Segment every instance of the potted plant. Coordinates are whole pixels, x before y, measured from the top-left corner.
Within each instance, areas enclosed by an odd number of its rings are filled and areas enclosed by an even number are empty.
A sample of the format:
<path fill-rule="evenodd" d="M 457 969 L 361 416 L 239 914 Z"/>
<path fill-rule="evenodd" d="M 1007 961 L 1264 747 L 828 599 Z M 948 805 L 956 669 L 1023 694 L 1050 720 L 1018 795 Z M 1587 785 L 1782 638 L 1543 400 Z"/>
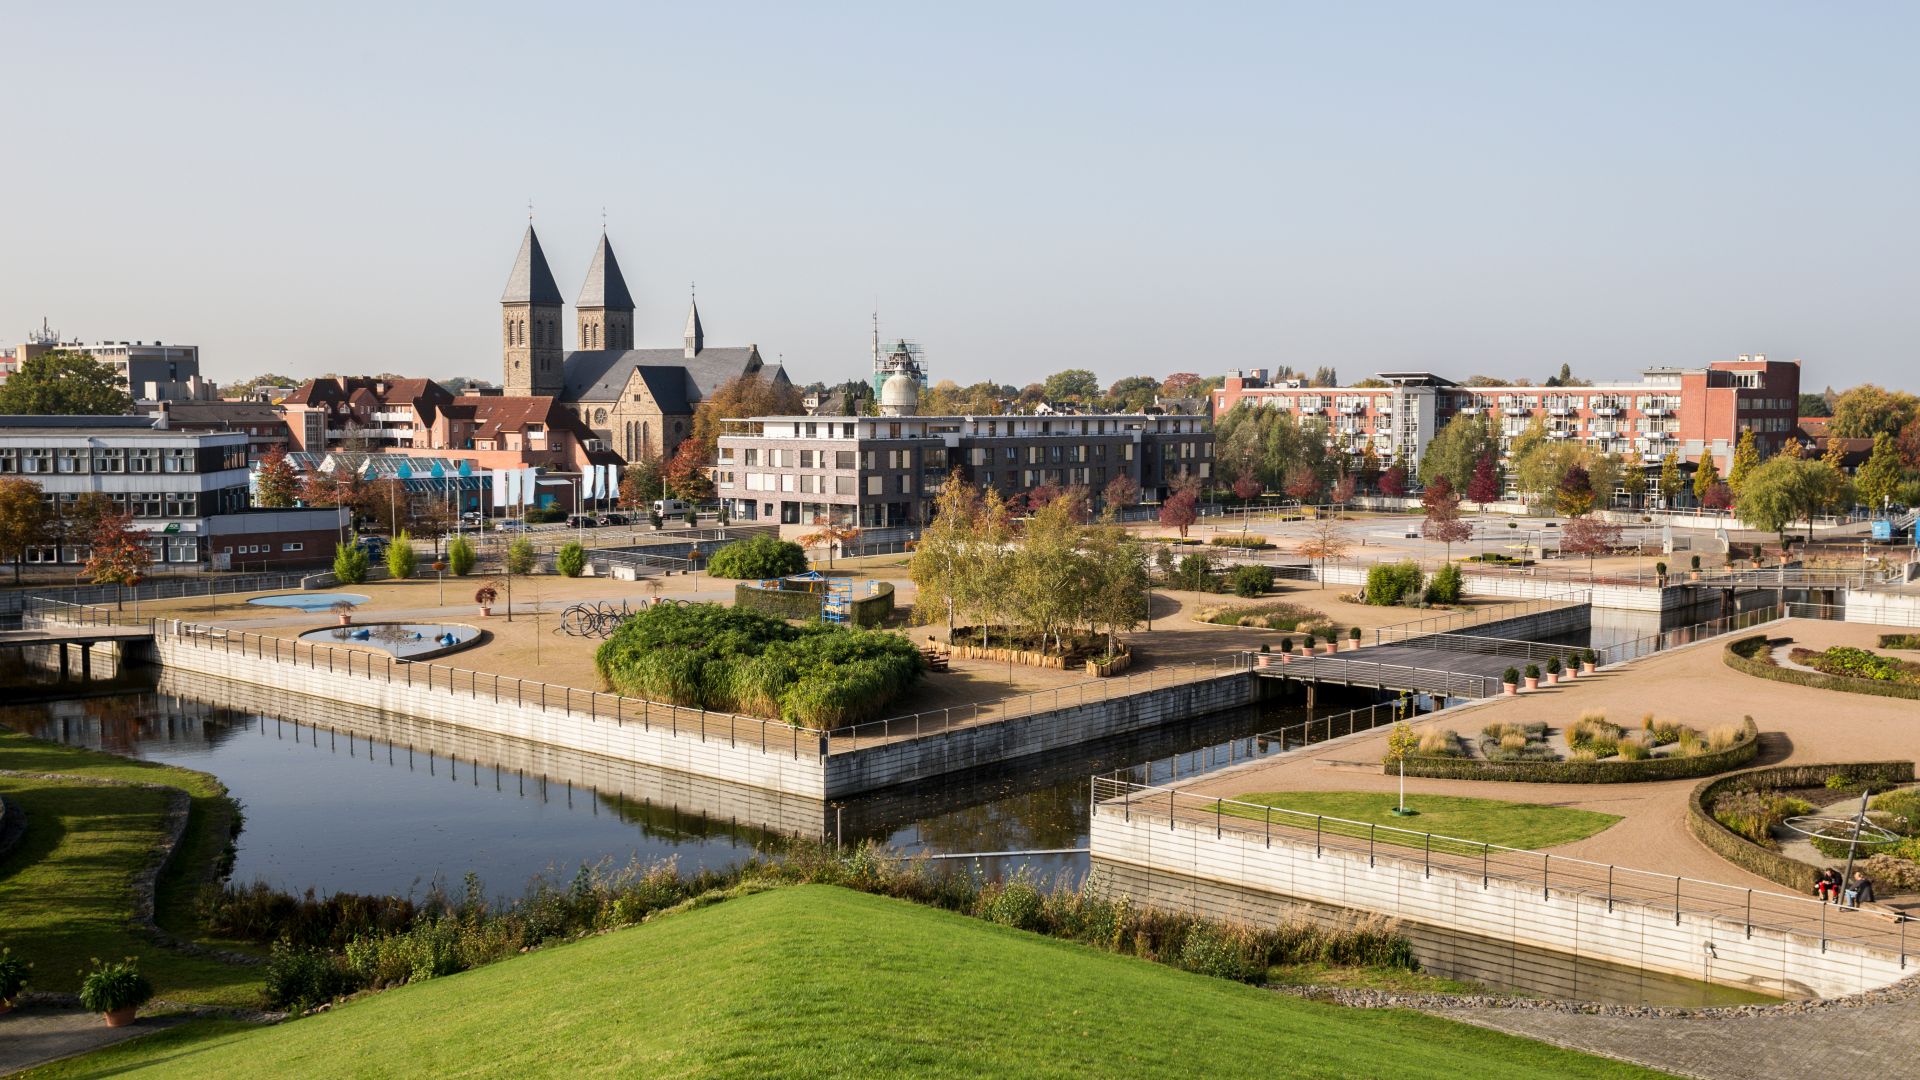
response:
<path fill-rule="evenodd" d="M 108 1027 L 122 1027 L 134 1022 L 138 1007 L 153 997 L 152 983 L 139 971 L 136 958 L 129 957 L 120 963 L 100 964 L 96 959 L 94 969 L 83 977 L 79 995 L 81 1006 L 87 1010 L 101 1013 Z"/>
<path fill-rule="evenodd" d="M 336 616 L 339 625 L 346 626 L 352 623 L 354 604 L 348 601 L 342 600 L 330 604 L 330 609 Z"/>
<path fill-rule="evenodd" d="M 1547 685 L 1557 685 L 1562 668 L 1561 660 L 1556 656 L 1549 658 L 1545 668 Z"/>
<path fill-rule="evenodd" d="M 1579 651 L 1575 650 L 1566 657 L 1562 664 L 1561 673 L 1568 682 L 1577 679 L 1577 671 L 1579 664 Z"/>
<path fill-rule="evenodd" d="M 1283 637 L 1280 642 L 1280 653 L 1282 664 L 1290 663 L 1294 645 L 1292 637 Z"/>
<path fill-rule="evenodd" d="M 1355 626 L 1350 628 L 1349 633 L 1349 651 L 1358 650 L 1361 646 L 1362 632 L 1359 627 Z"/>
<path fill-rule="evenodd" d="M 27 985 L 27 974 L 31 966 L 11 956 L 10 949 L 0 948 L 0 1016 L 10 1012 L 14 1007 L 14 1001 Z"/>
<path fill-rule="evenodd" d="M 1698 554 L 1690 555 L 1690 580 L 1695 581 L 1699 581 L 1701 574 L 1701 560 Z"/>
<path fill-rule="evenodd" d="M 1518 668 L 1510 667 L 1504 671 L 1502 678 L 1503 692 L 1505 696 L 1513 696 L 1517 694 L 1521 676 Z"/>
<path fill-rule="evenodd" d="M 494 583 L 490 581 L 481 586 L 474 595 L 474 599 L 479 608 L 479 612 L 482 617 L 491 617 L 491 608 L 498 598 L 498 590 Z"/>
<path fill-rule="evenodd" d="M 1540 678 L 1540 668 L 1535 664 L 1529 663 L 1524 670 L 1524 688 L 1530 691 L 1538 689 Z"/>
<path fill-rule="evenodd" d="M 1595 673 L 1598 661 L 1597 653 L 1589 647 L 1585 652 L 1581 660 L 1581 674 L 1586 675 L 1591 675 Z"/>
<path fill-rule="evenodd" d="M 1667 584 L 1668 570 L 1668 565 L 1663 561 L 1658 561 L 1655 566 L 1657 582 L 1659 586 L 1664 588 Z"/>
<path fill-rule="evenodd" d="M 1311 631 L 1307 631 L 1304 635 L 1303 639 L 1302 652 L 1302 656 L 1309 656 L 1314 653 L 1317 642 L 1317 635 Z"/>

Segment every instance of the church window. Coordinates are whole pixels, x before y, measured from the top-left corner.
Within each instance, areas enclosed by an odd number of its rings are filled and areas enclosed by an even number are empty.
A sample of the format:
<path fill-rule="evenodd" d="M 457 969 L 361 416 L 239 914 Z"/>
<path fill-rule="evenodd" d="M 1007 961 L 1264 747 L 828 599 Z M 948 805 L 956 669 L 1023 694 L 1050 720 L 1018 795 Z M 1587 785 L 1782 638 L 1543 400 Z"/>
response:
<path fill-rule="evenodd" d="M 603 424 L 607 421 L 607 411 L 603 408 L 595 411 L 594 423 Z"/>

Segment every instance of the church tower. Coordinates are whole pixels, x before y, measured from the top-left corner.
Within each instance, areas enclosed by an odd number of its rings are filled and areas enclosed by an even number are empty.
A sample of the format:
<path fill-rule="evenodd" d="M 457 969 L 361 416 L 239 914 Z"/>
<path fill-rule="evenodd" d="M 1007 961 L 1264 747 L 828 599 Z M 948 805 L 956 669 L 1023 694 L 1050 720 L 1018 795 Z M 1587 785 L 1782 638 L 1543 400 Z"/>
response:
<path fill-rule="evenodd" d="M 684 336 L 684 358 L 690 360 L 695 359 L 704 349 L 704 331 L 698 311 L 696 299 L 691 299 Z"/>
<path fill-rule="evenodd" d="M 501 301 L 503 310 L 503 387 L 507 396 L 559 396 L 564 385 L 563 371 L 562 312 L 564 304 L 533 227 L 529 224 Z"/>
<path fill-rule="evenodd" d="M 576 302 L 577 348 L 581 350 L 631 350 L 633 346 L 633 330 L 635 306 L 607 237 L 604 233 L 590 265 L 585 283 Z"/>

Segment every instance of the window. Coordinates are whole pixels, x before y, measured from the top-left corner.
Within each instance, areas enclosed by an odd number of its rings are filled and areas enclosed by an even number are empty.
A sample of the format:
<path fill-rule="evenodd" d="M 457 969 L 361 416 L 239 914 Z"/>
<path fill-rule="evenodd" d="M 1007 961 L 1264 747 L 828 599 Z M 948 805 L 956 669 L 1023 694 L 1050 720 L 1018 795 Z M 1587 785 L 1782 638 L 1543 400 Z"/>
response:
<path fill-rule="evenodd" d="M 48 448 L 24 448 L 21 452 L 20 471 L 24 473 L 46 473 L 52 471 L 52 450 Z"/>
<path fill-rule="evenodd" d="M 90 453 L 86 448 L 59 448 L 56 453 L 56 472 L 64 474 L 85 473 L 89 471 Z"/>
<path fill-rule="evenodd" d="M 855 469 L 855 452 L 843 451 L 835 451 L 835 468 L 845 470 Z"/>
<path fill-rule="evenodd" d="M 19 453 L 13 448 L 0 448 L 0 473 L 14 473 L 19 471 Z"/>
<path fill-rule="evenodd" d="M 282 552 L 298 552 L 303 550 L 304 546 L 303 542 L 287 542 L 282 545 Z"/>
<path fill-rule="evenodd" d="M 759 463 L 759 450 L 752 448 L 743 450 L 743 459 L 742 464 L 749 466 L 757 466 Z"/>
<path fill-rule="evenodd" d="M 198 516 L 198 493 L 192 492 L 167 493 L 165 500 L 166 516 L 171 518 L 192 517 Z"/>
<path fill-rule="evenodd" d="M 173 563 L 193 563 L 198 561 L 198 542 L 195 536 L 173 536 L 166 539 L 167 561 Z"/>
<path fill-rule="evenodd" d="M 867 477 L 867 489 L 866 493 L 870 495 L 877 495 L 884 494 L 884 487 L 883 489 L 884 478 L 880 476 L 876 475 Z"/>

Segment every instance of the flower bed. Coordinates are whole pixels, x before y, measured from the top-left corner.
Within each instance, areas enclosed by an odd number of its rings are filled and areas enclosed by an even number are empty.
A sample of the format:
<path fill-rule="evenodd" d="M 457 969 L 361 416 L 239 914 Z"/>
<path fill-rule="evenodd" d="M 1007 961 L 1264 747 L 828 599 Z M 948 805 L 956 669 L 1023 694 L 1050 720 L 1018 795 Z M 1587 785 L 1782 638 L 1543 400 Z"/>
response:
<path fill-rule="evenodd" d="M 1261 603 L 1202 608 L 1195 617 L 1199 621 L 1222 625 L 1295 632 L 1312 632 L 1322 639 L 1345 635 L 1329 616 L 1317 610 L 1281 601 L 1270 601 Z"/>
<path fill-rule="evenodd" d="M 1787 643 L 1789 639 L 1770 639 L 1763 635 L 1754 635 L 1728 643 L 1723 652 L 1723 659 L 1729 667 L 1757 677 L 1821 689 L 1920 700 L 1920 685 L 1806 671 L 1781 667 L 1772 660 L 1771 651 L 1777 645 Z"/>
<path fill-rule="evenodd" d="M 1543 726 L 1536 737 L 1517 725 L 1489 725 L 1482 738 L 1494 738 L 1496 749 L 1505 755 L 1505 760 L 1456 756 L 1426 756 L 1417 750 L 1405 759 L 1405 775 L 1425 778 L 1547 783 L 1625 783 L 1681 779 L 1713 775 L 1750 763 L 1758 752 L 1758 730 L 1751 717 L 1746 717 L 1731 745 L 1689 754 L 1651 755 L 1636 759 L 1624 757 L 1548 759 Z M 1515 728 L 1492 735 L 1492 728 Z M 1386 764 L 1387 771 L 1395 771 L 1394 763 Z"/>
<path fill-rule="evenodd" d="M 1274 545 L 1265 536 L 1247 536 L 1230 535 L 1213 537 L 1207 542 L 1212 546 L 1252 550 L 1272 549 Z"/>
<path fill-rule="evenodd" d="M 1767 879 L 1805 893 L 1811 893 L 1818 868 L 1776 852 L 1742 835 L 1716 819 L 1711 809 L 1723 794 L 1741 790 L 1761 791 L 1823 787 L 1836 777 L 1844 777 L 1854 783 L 1908 783 L 1915 777 L 1913 761 L 1890 761 L 1782 766 L 1750 770 L 1708 780 L 1695 787 L 1688 801 L 1687 829 L 1708 848 L 1735 865 Z"/>
<path fill-rule="evenodd" d="M 1065 670 L 1079 668 L 1093 659 L 1108 656 L 1107 637 L 1080 632 L 1065 634 L 1064 649 L 1049 640 L 1043 642 L 1030 630 L 1010 630 L 998 625 L 984 628 L 976 626 L 955 627 L 950 637 L 952 651 L 961 657 L 1007 661 L 1020 665 Z M 1123 645 L 1117 647 L 1124 653 L 1129 651 Z"/>

